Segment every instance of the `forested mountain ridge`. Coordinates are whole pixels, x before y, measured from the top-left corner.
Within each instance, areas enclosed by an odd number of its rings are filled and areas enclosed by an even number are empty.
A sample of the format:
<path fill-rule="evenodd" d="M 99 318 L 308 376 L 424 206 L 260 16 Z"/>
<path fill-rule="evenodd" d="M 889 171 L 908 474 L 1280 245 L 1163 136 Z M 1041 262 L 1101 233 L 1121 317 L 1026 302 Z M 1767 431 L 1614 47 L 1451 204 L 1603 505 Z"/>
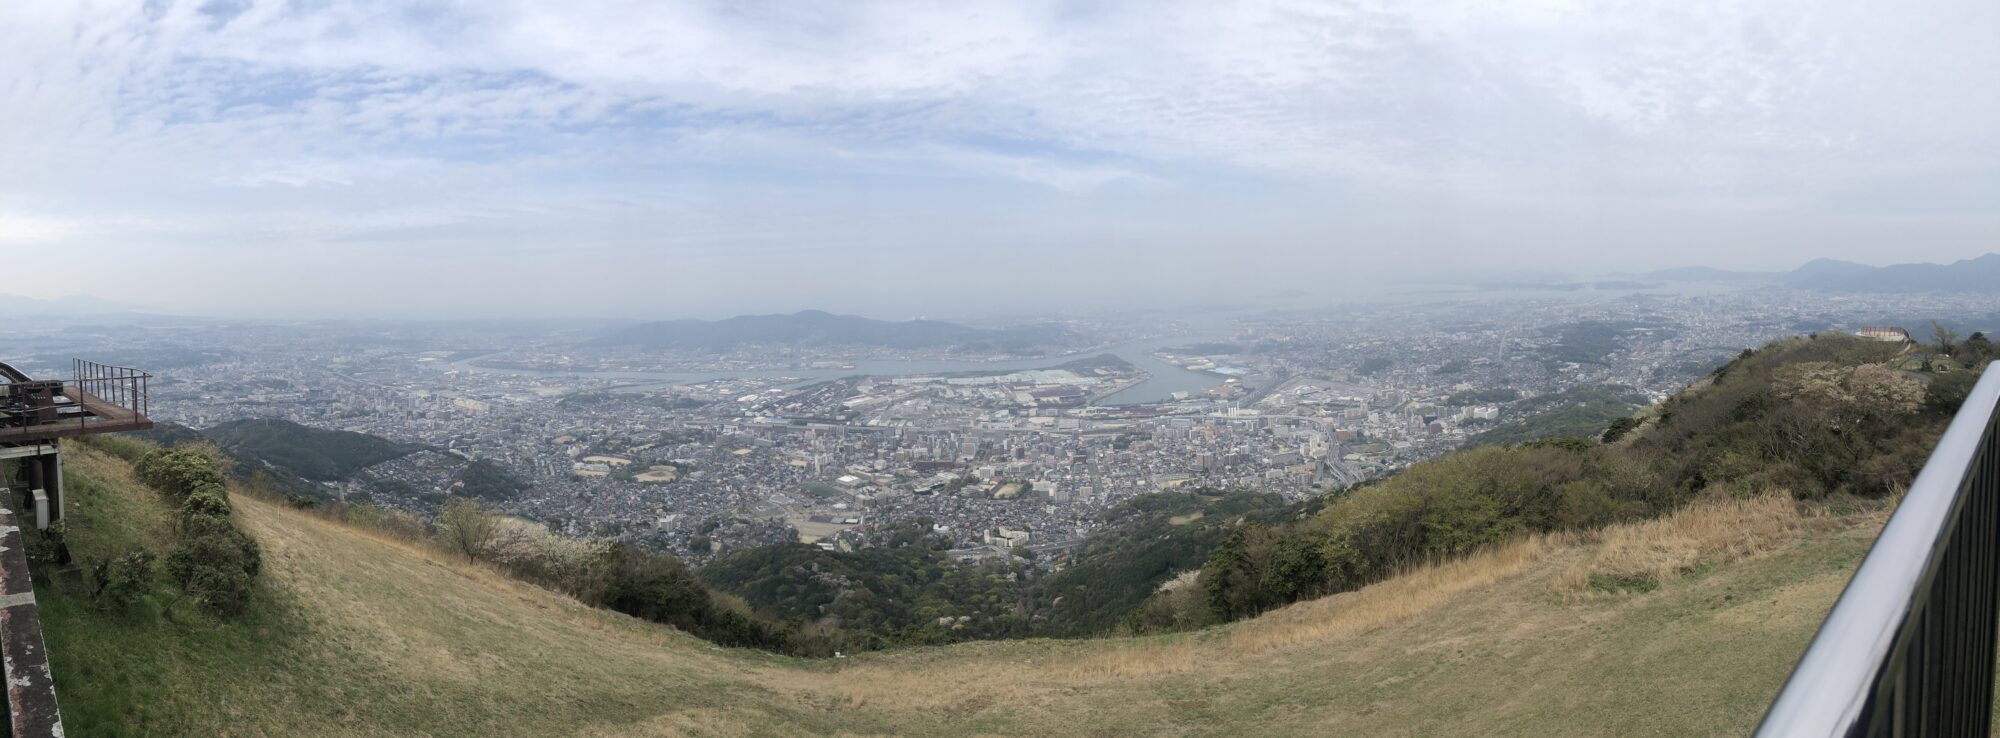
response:
<path fill-rule="evenodd" d="M 1099 635 L 1116 630 L 1153 593 L 1174 578 L 1200 567 L 1233 526 L 1252 520 L 1278 524 L 1302 513 L 1273 494 L 1198 489 L 1187 492 L 1137 496 L 1105 511 L 1106 525 L 1065 556 L 1060 571 L 1044 574 L 1024 561 L 957 563 L 947 555 L 949 540 L 933 534 L 927 520 L 881 530 L 853 551 L 830 551 L 800 543 L 741 550 L 704 566 L 699 573 L 707 584 L 742 599 L 760 614 L 796 625 L 846 651 L 977 639 Z"/>
<path fill-rule="evenodd" d="M 343 479 L 364 468 L 413 453 L 424 447 L 417 444 L 402 443 L 364 433 L 316 428 L 277 418 L 247 418 L 225 422 L 199 431 L 202 436 L 214 441 L 238 459 L 278 467 L 311 481 L 331 481 Z"/>
<path fill-rule="evenodd" d="M 278 418 L 246 418 L 223 422 L 202 430 L 165 422 L 135 437 L 164 446 L 211 443 L 232 463 L 227 465 L 235 476 L 273 492 L 315 501 L 331 500 L 330 483 L 362 482 L 361 498 L 380 496 L 419 498 L 433 505 L 441 503 L 446 489 L 416 489 L 407 484 L 369 477 L 368 468 L 436 449 L 420 444 L 401 442 L 362 432 L 317 428 Z M 448 469 L 452 493 L 491 501 L 508 499 L 527 488 L 526 481 L 489 459 L 467 459 L 451 453 L 432 453 L 433 462 Z"/>
<path fill-rule="evenodd" d="M 809 310 L 791 314 L 747 315 L 716 321 L 690 319 L 641 323 L 586 342 L 590 346 L 629 346 L 719 350 L 757 344 L 877 346 L 891 348 L 957 348 L 1011 351 L 1072 345 L 1079 337 L 1064 327 L 1051 324 L 994 329 L 976 328 L 935 320 L 888 321 Z"/>
<path fill-rule="evenodd" d="M 1920 372 L 1900 368 L 1905 346 L 1837 334 L 1786 339 L 1743 354 L 1686 390 L 1632 419 L 1615 422 L 1595 436 L 1571 436 L 1465 450 L 1411 466 L 1392 478 L 1347 491 L 1310 517 L 1284 525 L 1239 525 L 1203 566 L 1197 587 L 1160 594 L 1146 606 L 1147 622 L 1153 626 L 1213 623 L 1249 616 L 1290 602 L 1352 590 L 1416 562 L 1468 554 L 1524 535 L 1588 529 L 1666 515 L 1697 499 L 1785 495 L 1802 500 L 1891 497 L 1910 484 L 1976 377 L 1996 352 L 1982 334 L 1934 350 L 1947 360 L 1924 363 Z"/>

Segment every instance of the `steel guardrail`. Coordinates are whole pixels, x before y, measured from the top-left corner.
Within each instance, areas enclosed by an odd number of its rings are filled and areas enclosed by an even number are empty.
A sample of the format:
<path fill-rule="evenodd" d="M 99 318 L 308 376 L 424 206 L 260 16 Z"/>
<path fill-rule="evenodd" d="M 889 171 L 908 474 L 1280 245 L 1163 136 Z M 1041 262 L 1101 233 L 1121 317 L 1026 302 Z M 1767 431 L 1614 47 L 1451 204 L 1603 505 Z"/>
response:
<path fill-rule="evenodd" d="M 1996 421 L 2000 418 L 2000 371 L 1986 371 L 1958 412 L 1764 716 L 1757 736 L 1987 736 L 1991 733 L 1997 624 L 2000 620 L 2000 462 Z"/>

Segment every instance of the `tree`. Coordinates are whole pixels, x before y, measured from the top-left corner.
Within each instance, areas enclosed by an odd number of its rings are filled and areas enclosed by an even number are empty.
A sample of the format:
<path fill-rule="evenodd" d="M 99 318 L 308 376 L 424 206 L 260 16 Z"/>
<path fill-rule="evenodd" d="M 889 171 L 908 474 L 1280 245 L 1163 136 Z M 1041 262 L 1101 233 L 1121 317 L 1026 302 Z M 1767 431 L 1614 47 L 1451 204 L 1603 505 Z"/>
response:
<path fill-rule="evenodd" d="M 1926 388 L 1923 401 L 1924 406 L 1932 411 L 1947 414 L 1954 414 L 1967 401 L 1980 373 L 1976 371 L 1956 371 L 1936 376 Z"/>
<path fill-rule="evenodd" d="M 1961 358 L 1967 362 L 1969 367 L 1993 355 L 1993 344 L 1983 332 L 1974 332 L 1965 340 Z"/>
<path fill-rule="evenodd" d="M 1266 569 L 1270 559 L 1272 537 L 1265 527 L 1254 524 L 1246 524 L 1235 528 L 1215 550 L 1203 566 L 1198 579 L 1205 591 L 1204 599 L 1210 611 L 1221 621 L 1230 621 L 1255 615 L 1278 603 L 1276 599 L 1266 588 Z"/>
<path fill-rule="evenodd" d="M 1605 443 L 1615 443 L 1640 426 L 1640 421 L 1634 416 L 1624 416 L 1613 420 L 1599 438 Z"/>
<path fill-rule="evenodd" d="M 1854 368 L 1847 383 L 1854 398 L 1851 412 L 1863 421 L 1887 421 L 1918 410 L 1925 398 L 1925 388 L 1921 383 L 1885 366 L 1870 364 Z"/>
<path fill-rule="evenodd" d="M 1933 332 L 1939 346 L 1940 352 L 1948 356 L 1954 354 L 1957 337 L 1956 333 L 1939 321 L 1932 321 Z"/>
<path fill-rule="evenodd" d="M 1921 383 L 1883 365 L 1867 364 L 1849 369 L 1830 362 L 1801 362 L 1780 367 L 1773 372 L 1773 385 L 1781 399 L 1797 401 L 1803 409 L 1823 415 L 1837 427 L 1853 427 L 1869 422 L 1881 421 L 1914 411 L 1924 402 L 1925 390 Z"/>
<path fill-rule="evenodd" d="M 458 496 L 447 501 L 440 514 L 440 523 L 443 539 L 449 547 L 466 555 L 469 561 L 477 560 L 486 552 L 500 533 L 501 525 L 498 517 L 475 501 Z"/>

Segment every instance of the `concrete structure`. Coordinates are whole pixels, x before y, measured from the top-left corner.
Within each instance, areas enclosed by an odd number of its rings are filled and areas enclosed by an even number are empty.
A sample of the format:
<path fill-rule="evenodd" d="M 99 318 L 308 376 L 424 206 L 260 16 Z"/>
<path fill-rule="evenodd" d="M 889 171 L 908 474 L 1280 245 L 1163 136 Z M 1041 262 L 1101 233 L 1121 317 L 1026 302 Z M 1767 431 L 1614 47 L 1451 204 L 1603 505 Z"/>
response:
<path fill-rule="evenodd" d="M 75 360 L 70 380 L 34 380 L 8 364 L 0 364 L 0 657 L 4 657 L 9 736 L 59 736 L 64 734 L 43 639 L 20 525 L 24 516 L 38 529 L 46 529 L 63 516 L 63 482 L 59 440 L 89 434 L 146 429 L 154 425 L 146 416 L 148 374 L 134 370 Z"/>

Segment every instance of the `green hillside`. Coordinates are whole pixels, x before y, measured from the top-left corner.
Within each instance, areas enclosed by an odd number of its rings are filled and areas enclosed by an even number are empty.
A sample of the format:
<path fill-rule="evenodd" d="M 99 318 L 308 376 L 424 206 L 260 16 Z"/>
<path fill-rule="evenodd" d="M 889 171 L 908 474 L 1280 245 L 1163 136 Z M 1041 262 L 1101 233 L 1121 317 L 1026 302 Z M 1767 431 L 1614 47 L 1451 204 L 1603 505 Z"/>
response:
<path fill-rule="evenodd" d="M 1513 410 L 1527 414 L 1520 419 L 1504 423 L 1475 435 L 1468 440 L 1468 446 L 1504 445 L 1565 436 L 1597 436 L 1615 419 L 1628 416 L 1646 403 L 1646 398 L 1625 388 L 1609 386 L 1593 385 L 1580 387 L 1520 402 Z"/>
<path fill-rule="evenodd" d="M 64 711 L 77 735 L 810 735 L 833 734 L 1097 735 L 1741 734 L 1754 723 L 1965 392 L 1975 372 L 1917 373 L 1888 366 L 1894 347 L 1837 337 L 1784 340 L 1737 358 L 1683 394 L 1650 409 L 1610 443 L 1580 436 L 1473 449 L 1410 467 L 1394 477 L 1299 505 L 1247 492 L 1140 497 L 1062 573 L 1031 578 L 1015 567 L 953 569 L 920 525 L 880 549 L 844 555 L 786 546 L 735 554 L 702 573 L 741 599 L 713 594 L 673 559 L 543 535 L 527 549 L 488 549 L 482 560 L 606 607 L 684 626 L 726 643 L 789 644 L 788 653 L 850 652 L 830 660 L 724 647 L 517 580 L 428 541 L 420 520 L 364 529 L 261 496 L 165 495 L 141 483 L 128 463 L 146 448 L 107 438 L 67 451 L 72 500 L 65 539 L 77 562 L 59 566 L 48 542 L 29 542 Z M 261 549 L 261 571 L 243 608 L 187 602 L 188 579 L 173 568 L 191 535 L 243 528 Z M 938 643 L 939 617 L 972 614 L 970 635 L 1153 633 L 1143 636 Z M 177 573 L 116 576 L 152 556 Z"/>
<path fill-rule="evenodd" d="M 423 451 L 426 447 L 359 432 L 316 428 L 277 418 L 251 418 L 228 421 L 200 431 L 173 423 L 162 423 L 154 429 L 129 435 L 140 440 L 164 446 L 211 443 L 233 462 L 231 472 L 241 481 L 281 495 L 326 501 L 331 495 L 323 483 L 367 479 L 366 468 Z M 451 456 L 440 456 L 456 467 L 456 494 L 491 501 L 512 499 L 528 487 L 525 481 L 489 458 L 460 461 Z M 440 495 L 393 480 L 376 480 L 368 485 L 373 494 L 414 498 L 431 505 L 440 504 Z"/>
<path fill-rule="evenodd" d="M 852 552 L 829 551 L 805 544 L 766 546 L 737 552 L 704 566 L 699 575 L 711 586 L 742 598 L 759 613 L 788 623 L 808 623 L 812 634 L 825 636 L 833 649 L 854 650 L 996 638 L 1099 635 L 1115 630 L 1164 583 L 1201 565 L 1234 524 L 1245 521 L 1280 522 L 1302 512 L 1277 495 L 1197 489 L 1187 493 L 1136 496 L 1105 511 L 1106 525 L 1065 556 L 1070 561 L 1058 572 L 1036 576 L 1033 567 L 1015 563 L 960 564 L 949 559 L 947 539 L 930 535 L 928 523 L 893 527 Z"/>
<path fill-rule="evenodd" d="M 1122 735 L 1138 733 L 1276 735 L 1741 733 L 1751 725 L 1880 525 L 1880 511 L 1806 517 L 1789 501 L 1711 506 L 1709 520 L 1614 527 L 1585 545 L 1567 536 L 1536 538 L 1241 622 L 1188 634 L 1130 639 L 981 642 L 811 661 L 714 646 L 665 628 L 593 608 L 418 546 L 327 522 L 304 511 L 236 495 L 237 518 L 263 545 L 265 569 L 252 609 L 236 622 L 161 604 L 113 615 L 90 605 L 77 572 L 42 565 L 35 574 L 58 686 L 72 735 L 708 735 L 911 734 Z M 68 452 L 73 488 L 69 543 L 79 560 L 164 541 L 173 523 L 155 494 L 137 483 L 126 463 L 87 445 Z M 1681 551 L 1696 572 L 1644 594 L 1602 593 L 1576 583 L 1655 547 Z M 1747 538 L 1762 542 L 1747 552 L 1726 542 Z"/>
<path fill-rule="evenodd" d="M 392 441 L 364 433 L 313 428 L 277 418 L 253 418 L 226 422 L 200 431 L 203 436 L 213 440 L 239 459 L 253 464 L 272 466 L 311 481 L 329 481 L 345 479 L 360 469 L 404 456 L 419 450 L 419 446 Z"/>

